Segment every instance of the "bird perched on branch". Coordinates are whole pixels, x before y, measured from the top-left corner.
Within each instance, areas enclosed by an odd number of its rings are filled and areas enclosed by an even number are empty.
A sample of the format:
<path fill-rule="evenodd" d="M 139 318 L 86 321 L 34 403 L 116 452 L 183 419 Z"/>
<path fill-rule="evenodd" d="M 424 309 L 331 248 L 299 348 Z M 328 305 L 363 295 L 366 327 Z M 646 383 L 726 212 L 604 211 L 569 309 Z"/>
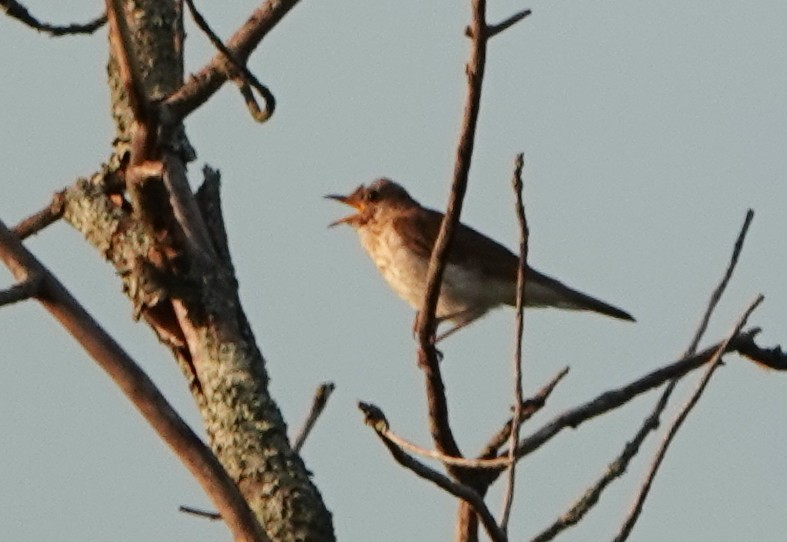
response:
<path fill-rule="evenodd" d="M 419 311 L 424 299 L 429 261 L 443 217 L 443 213 L 423 207 L 400 185 L 384 177 L 367 186 L 362 185 L 349 195 L 329 195 L 325 197 L 352 207 L 358 212 L 333 222 L 330 227 L 346 223 L 355 229 L 363 247 L 391 288 L 414 308 Z M 451 321 L 455 326 L 439 336 L 439 340 L 469 324 L 500 305 L 516 306 L 516 289 L 519 258 L 501 244 L 465 225 L 458 224 L 448 256 L 436 310 L 438 322 Z M 591 311 L 624 320 L 634 321 L 633 317 L 624 311 L 573 289 L 554 279 L 528 267 L 525 276 L 525 304 L 529 307 L 554 307 L 563 309 Z"/>

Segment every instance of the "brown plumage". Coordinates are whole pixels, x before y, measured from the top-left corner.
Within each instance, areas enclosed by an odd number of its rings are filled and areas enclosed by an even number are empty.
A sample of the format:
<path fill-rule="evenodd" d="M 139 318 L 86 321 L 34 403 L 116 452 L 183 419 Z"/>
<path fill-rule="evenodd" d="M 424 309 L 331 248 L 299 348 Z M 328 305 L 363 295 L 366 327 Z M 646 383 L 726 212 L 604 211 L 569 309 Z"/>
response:
<path fill-rule="evenodd" d="M 418 311 L 423 300 L 429 259 L 444 215 L 439 212 L 423 207 L 399 185 L 387 179 L 379 179 L 367 187 L 361 186 L 348 196 L 331 195 L 327 197 L 354 207 L 359 212 L 334 222 L 331 226 L 344 223 L 351 225 L 356 231 L 364 248 L 392 289 Z M 442 338 L 482 316 L 491 309 L 503 304 L 515 306 L 518 257 L 505 247 L 468 226 L 459 224 L 451 245 L 436 313 L 440 321 L 451 320 L 456 326 L 439 337 Z M 635 320 L 627 312 L 575 290 L 548 276 L 528 267 L 525 294 L 526 306 L 559 308 L 591 311 L 626 320 Z"/>

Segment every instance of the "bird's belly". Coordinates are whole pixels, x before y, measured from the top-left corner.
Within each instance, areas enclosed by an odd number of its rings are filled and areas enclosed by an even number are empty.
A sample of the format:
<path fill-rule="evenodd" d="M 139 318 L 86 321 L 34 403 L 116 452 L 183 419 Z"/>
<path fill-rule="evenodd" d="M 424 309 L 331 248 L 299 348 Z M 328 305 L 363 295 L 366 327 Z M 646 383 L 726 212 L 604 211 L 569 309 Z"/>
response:
<path fill-rule="evenodd" d="M 419 311 L 424 298 L 429 261 L 406 247 L 398 235 L 380 236 L 374 239 L 369 236 L 361 235 L 362 244 L 389 286 L 415 309 Z M 450 318 L 454 315 L 470 312 L 484 312 L 501 303 L 510 295 L 510 286 L 483 280 L 477 271 L 449 263 L 445 270 L 436 312 L 437 318 Z"/>

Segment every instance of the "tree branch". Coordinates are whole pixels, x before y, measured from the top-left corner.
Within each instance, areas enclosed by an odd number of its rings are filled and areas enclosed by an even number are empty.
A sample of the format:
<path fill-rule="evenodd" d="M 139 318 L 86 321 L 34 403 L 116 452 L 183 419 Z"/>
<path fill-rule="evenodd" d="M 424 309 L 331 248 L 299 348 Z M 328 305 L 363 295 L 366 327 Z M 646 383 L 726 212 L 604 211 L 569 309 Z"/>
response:
<path fill-rule="evenodd" d="M 569 372 L 569 368 L 565 367 L 549 382 L 538 391 L 536 395 L 524 401 L 520 413 L 520 423 L 526 421 L 546 404 L 547 399 L 557 385 Z M 487 443 L 477 457 L 487 459 L 496 456 L 499 449 L 508 441 L 513 421 L 513 416 L 504 424 L 503 428 L 494 435 Z"/>
<path fill-rule="evenodd" d="M 37 233 L 58 220 L 62 217 L 64 209 L 64 196 L 62 191 L 54 194 L 52 200 L 48 206 L 19 222 L 12 230 L 15 235 L 21 240 L 23 240 L 32 235 Z"/>
<path fill-rule="evenodd" d="M 520 232 L 519 262 L 517 275 L 515 352 L 513 357 L 514 407 L 509 448 L 509 467 L 506 492 L 504 498 L 503 511 L 500 523 L 502 529 L 507 532 L 507 528 L 514 496 L 516 467 L 516 445 L 519 439 L 523 398 L 522 381 L 522 339 L 524 324 L 525 291 L 529 233 L 522 196 L 523 185 L 522 180 L 523 154 L 519 153 L 516 157 L 512 184 L 515 195 L 515 206 Z"/>
<path fill-rule="evenodd" d="M 644 422 L 635 436 L 624 448 L 620 455 L 610 464 L 600 478 L 563 514 L 551 525 L 531 540 L 531 542 L 546 542 L 553 539 L 562 531 L 578 523 L 597 502 L 602 492 L 610 483 L 624 474 L 631 460 L 638 452 L 641 445 L 649 433 L 657 429 L 659 424 L 659 416 L 666 404 L 668 396 L 662 395 L 655 409 Z"/>
<path fill-rule="evenodd" d="M 487 26 L 486 33 L 487 39 L 490 39 L 500 33 L 517 23 L 532 13 L 531 9 L 526 9 L 514 14 L 497 24 Z"/>
<path fill-rule="evenodd" d="M 238 61 L 209 26 L 207 22 L 195 6 L 192 0 L 185 0 L 188 7 L 196 24 L 206 35 L 211 43 L 222 53 L 237 72 L 240 79 L 239 84 L 240 91 L 251 114 L 255 121 L 262 123 L 268 120 L 275 111 L 276 103 L 275 97 L 266 86 L 262 84 L 244 64 Z M 261 110 L 250 88 L 257 90 L 265 101 L 265 109 Z"/>
<path fill-rule="evenodd" d="M 721 343 L 714 353 L 704 374 L 691 397 L 684 407 L 675 418 L 655 456 L 652 464 L 629 514 L 613 542 L 623 542 L 628 539 L 632 529 L 640 515 L 651 486 L 669 447 L 675 436 L 690 412 L 698 401 L 713 374 L 720 364 L 723 355 L 727 350 L 730 344 L 740 333 L 751 314 L 763 300 L 763 296 L 759 295 L 744 313 L 726 340 Z"/>
<path fill-rule="evenodd" d="M 167 98 L 162 104 L 168 115 L 177 120 L 183 119 L 205 102 L 229 79 L 233 76 L 233 64 L 223 52 L 218 52 L 210 62 Z M 245 65 L 251 53 L 284 16 L 297 4 L 299 0 L 268 0 L 256 9 L 249 18 L 226 43 L 226 48 L 232 58 L 241 65 Z"/>
<path fill-rule="evenodd" d="M 334 382 L 326 382 L 319 385 L 313 397 L 313 402 L 306 420 L 293 441 L 293 450 L 298 454 L 317 420 L 324 410 L 331 395 L 335 388 Z"/>
<path fill-rule="evenodd" d="M 507 536 L 497 524 L 494 518 L 484 502 L 483 497 L 470 487 L 461 483 L 453 481 L 444 475 L 432 469 L 408 455 L 392 442 L 383 436 L 382 432 L 387 428 L 388 423 L 381 411 L 373 405 L 359 402 L 359 409 L 365 414 L 365 423 L 374 429 L 383 443 L 397 462 L 417 475 L 432 482 L 439 487 L 468 503 L 479 517 L 491 539 L 496 542 L 507 542 Z"/>
<path fill-rule="evenodd" d="M 41 288 L 36 298 L 62 325 L 113 380 L 160 436 L 171 448 L 213 501 L 236 540 L 251 541 L 268 540 L 238 489 L 213 454 L 170 405 L 148 377 L 112 337 L 86 311 L 55 277 L 27 250 L 4 224 L 0 221 L 0 257 L 18 280 L 23 281 L 30 276 L 41 276 Z"/>
<path fill-rule="evenodd" d="M 25 6 L 15 0 L 0 0 L 0 5 L 5 11 L 7 15 L 38 31 L 46 33 L 54 37 L 58 37 L 66 35 L 87 34 L 91 34 L 104 25 L 107 21 L 106 15 L 102 15 L 91 21 L 85 24 L 53 25 L 41 22 L 29 12 Z"/>

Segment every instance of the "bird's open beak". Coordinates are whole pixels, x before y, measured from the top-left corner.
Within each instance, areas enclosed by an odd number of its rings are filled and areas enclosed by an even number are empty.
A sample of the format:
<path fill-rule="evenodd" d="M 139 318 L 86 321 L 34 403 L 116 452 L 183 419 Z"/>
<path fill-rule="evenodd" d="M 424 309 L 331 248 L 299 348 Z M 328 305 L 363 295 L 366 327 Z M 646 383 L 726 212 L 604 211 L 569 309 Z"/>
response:
<path fill-rule="evenodd" d="M 363 186 L 361 186 L 348 196 L 338 195 L 334 194 L 326 195 L 325 198 L 335 200 L 352 207 L 359 212 L 348 216 L 347 216 L 333 222 L 328 225 L 329 228 L 339 225 L 339 224 L 350 223 L 363 211 L 363 200 L 361 196 Z"/>

